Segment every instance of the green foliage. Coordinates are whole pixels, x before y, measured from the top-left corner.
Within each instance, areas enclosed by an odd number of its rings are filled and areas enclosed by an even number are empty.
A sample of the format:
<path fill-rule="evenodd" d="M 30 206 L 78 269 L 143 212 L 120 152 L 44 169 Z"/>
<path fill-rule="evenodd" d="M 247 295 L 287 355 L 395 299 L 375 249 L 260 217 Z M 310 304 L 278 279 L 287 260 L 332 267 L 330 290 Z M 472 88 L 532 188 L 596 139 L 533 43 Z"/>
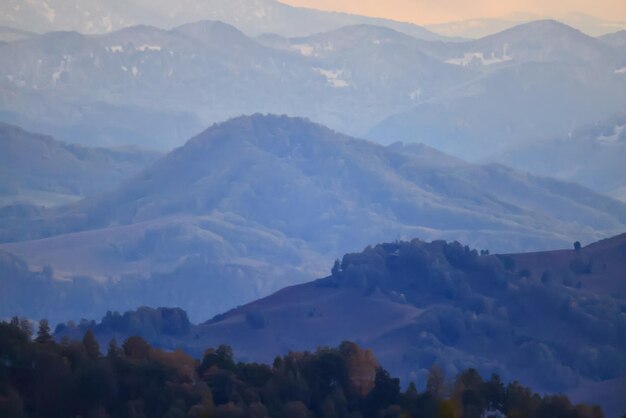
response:
<path fill-rule="evenodd" d="M 474 370 L 465 370 L 449 385 L 441 369 L 434 367 L 430 373 L 428 390 L 420 394 L 413 383 L 402 393 L 398 380 L 379 367 L 370 351 L 359 348 L 356 344 L 344 342 L 337 348 L 321 348 L 314 352 L 292 353 L 276 359 L 273 366 L 251 363 L 236 363 L 231 348 L 227 346 L 207 350 L 201 362 L 179 351 L 167 352 L 153 348 L 140 337 L 131 337 L 124 342 L 121 350 L 112 342 L 107 356 L 102 356 L 92 331 L 88 331 L 81 342 L 37 342 L 21 329 L 19 319 L 14 319 L 9 323 L 0 323 L 0 416 L 10 418 L 40 417 L 44 418 L 89 417 L 221 418 L 226 417 L 258 418 L 361 417 L 481 417 L 486 416 L 574 418 L 603 418 L 600 408 L 573 404 L 564 396 L 540 396 L 516 383 L 504 386 L 497 375 L 486 381 Z"/>

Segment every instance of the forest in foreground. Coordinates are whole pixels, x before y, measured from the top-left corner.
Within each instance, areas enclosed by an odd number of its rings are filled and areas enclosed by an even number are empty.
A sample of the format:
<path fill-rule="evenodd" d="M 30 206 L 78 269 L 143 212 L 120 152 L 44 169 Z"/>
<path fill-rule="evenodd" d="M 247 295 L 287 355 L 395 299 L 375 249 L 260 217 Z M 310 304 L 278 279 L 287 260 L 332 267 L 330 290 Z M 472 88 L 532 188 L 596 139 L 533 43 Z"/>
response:
<path fill-rule="evenodd" d="M 314 352 L 293 352 L 275 359 L 272 365 L 235 362 L 232 349 L 225 345 L 207 349 L 201 361 L 179 351 L 166 351 L 154 348 L 141 337 L 133 336 L 118 344 L 113 338 L 106 349 L 101 349 L 91 329 L 87 331 L 81 341 L 55 340 L 46 321 L 42 320 L 36 333 L 29 321 L 15 317 L 9 322 L 0 323 L 0 416 L 7 418 L 36 417 L 136 418 L 145 417 L 250 418 L 367 417 L 562 418 L 604 418 L 599 406 L 573 405 L 565 395 L 540 395 L 516 382 L 506 384 L 495 374 L 485 380 L 475 369 L 466 369 L 450 381 L 436 366 L 431 369 L 425 389 L 419 391 L 413 383 L 402 389 L 399 381 L 380 366 L 373 352 L 350 342 L 344 342 L 335 348 L 320 347 Z"/>

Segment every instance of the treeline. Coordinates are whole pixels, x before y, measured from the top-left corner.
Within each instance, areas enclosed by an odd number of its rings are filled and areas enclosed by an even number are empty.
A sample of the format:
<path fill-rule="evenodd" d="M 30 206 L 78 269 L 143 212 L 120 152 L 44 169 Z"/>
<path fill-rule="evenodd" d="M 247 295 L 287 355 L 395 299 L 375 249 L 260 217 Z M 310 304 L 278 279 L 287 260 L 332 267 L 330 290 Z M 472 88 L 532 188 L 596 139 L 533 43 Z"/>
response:
<path fill-rule="evenodd" d="M 180 351 L 168 352 L 153 348 L 142 337 L 130 337 L 120 345 L 113 339 L 103 355 L 92 331 L 88 330 L 81 341 L 54 341 L 46 321 L 42 321 L 35 336 L 29 322 L 15 318 L 8 323 L 0 323 L 0 416 L 4 418 L 39 417 L 202 418 L 273 417 L 277 418 L 342 417 L 450 417 L 603 418 L 600 408 L 573 404 L 564 396 L 541 396 L 517 383 L 503 384 L 497 375 L 485 380 L 473 369 L 462 372 L 450 383 L 436 366 L 431 371 L 425 391 L 419 392 L 413 383 L 403 392 L 398 381 L 382 369 L 371 351 L 362 349 L 353 343 L 345 342 L 336 348 L 320 348 L 316 352 L 292 353 L 275 359 L 273 365 L 235 362 L 232 350 L 226 346 L 207 350 L 201 362 Z"/>

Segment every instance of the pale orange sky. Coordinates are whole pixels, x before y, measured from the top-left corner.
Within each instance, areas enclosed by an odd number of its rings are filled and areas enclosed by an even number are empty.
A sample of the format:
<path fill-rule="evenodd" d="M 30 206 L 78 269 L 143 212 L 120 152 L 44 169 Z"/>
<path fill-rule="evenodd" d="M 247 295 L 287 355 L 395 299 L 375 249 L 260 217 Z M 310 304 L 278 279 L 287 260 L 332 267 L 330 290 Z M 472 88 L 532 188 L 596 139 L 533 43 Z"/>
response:
<path fill-rule="evenodd" d="M 540 15 L 544 17 L 554 17 L 573 12 L 580 12 L 608 20 L 626 21 L 626 0 L 281 0 L 288 4 L 326 10 L 342 11 L 372 16 L 382 17 L 421 24 L 431 24 L 482 17 L 500 17 L 519 12 L 528 12 Z"/>

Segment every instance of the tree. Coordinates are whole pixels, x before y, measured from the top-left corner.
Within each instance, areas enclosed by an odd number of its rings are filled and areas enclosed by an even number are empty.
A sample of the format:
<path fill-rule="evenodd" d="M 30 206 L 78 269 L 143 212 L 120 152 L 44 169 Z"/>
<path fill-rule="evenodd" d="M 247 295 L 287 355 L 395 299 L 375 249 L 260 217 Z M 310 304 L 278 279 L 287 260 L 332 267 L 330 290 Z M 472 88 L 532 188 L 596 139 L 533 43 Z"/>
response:
<path fill-rule="evenodd" d="M 86 351 L 90 358 L 95 359 L 100 356 L 100 348 L 92 330 L 93 329 L 88 329 L 85 334 L 82 341 L 85 347 Z"/>
<path fill-rule="evenodd" d="M 134 360 L 146 360 L 148 357 L 151 350 L 151 346 L 142 338 L 138 336 L 132 336 L 127 339 L 123 344 L 123 349 L 125 354 L 127 358 Z"/>
<path fill-rule="evenodd" d="M 443 398 L 445 395 L 446 387 L 445 375 L 443 371 L 439 366 L 435 364 L 430 368 L 427 378 L 426 391 L 432 396 L 439 398 Z"/>
<path fill-rule="evenodd" d="M 335 260 L 334 264 L 331 270 L 331 274 L 333 277 L 337 277 L 340 275 L 341 271 L 341 265 L 339 261 L 340 260 Z"/>
<path fill-rule="evenodd" d="M 120 354 L 120 349 L 118 346 L 116 338 L 112 338 L 114 339 L 111 339 L 108 345 L 107 356 L 110 358 L 114 358 L 119 356 Z"/>
<path fill-rule="evenodd" d="M 396 404 L 399 400 L 400 390 L 400 383 L 398 378 L 391 378 L 389 374 L 386 370 L 379 368 L 376 373 L 374 388 L 370 391 L 365 400 L 368 411 L 373 412 L 378 411 L 388 406 Z"/>
<path fill-rule="evenodd" d="M 574 248 L 576 251 L 580 251 L 581 249 L 581 243 L 578 241 L 577 240 L 574 244 Z"/>
<path fill-rule="evenodd" d="M 376 375 L 379 367 L 378 362 L 374 354 L 371 350 L 362 349 L 355 343 L 345 341 L 340 345 L 339 349 L 345 360 L 347 369 L 349 386 L 351 390 L 359 395 L 364 397 L 374 388 Z"/>
<path fill-rule="evenodd" d="M 19 327 L 22 332 L 30 339 L 32 338 L 34 330 L 31 321 L 25 318 L 21 318 L 19 321 Z"/>
<path fill-rule="evenodd" d="M 10 325 L 15 326 L 13 327 L 19 328 L 20 326 L 20 321 L 19 317 L 15 316 L 13 316 L 10 321 Z"/>
<path fill-rule="evenodd" d="M 35 339 L 36 342 L 42 344 L 49 344 L 55 341 L 53 338 L 50 331 L 50 327 L 48 321 L 42 318 L 39 323 L 39 327 L 37 332 L 37 336 Z"/>

